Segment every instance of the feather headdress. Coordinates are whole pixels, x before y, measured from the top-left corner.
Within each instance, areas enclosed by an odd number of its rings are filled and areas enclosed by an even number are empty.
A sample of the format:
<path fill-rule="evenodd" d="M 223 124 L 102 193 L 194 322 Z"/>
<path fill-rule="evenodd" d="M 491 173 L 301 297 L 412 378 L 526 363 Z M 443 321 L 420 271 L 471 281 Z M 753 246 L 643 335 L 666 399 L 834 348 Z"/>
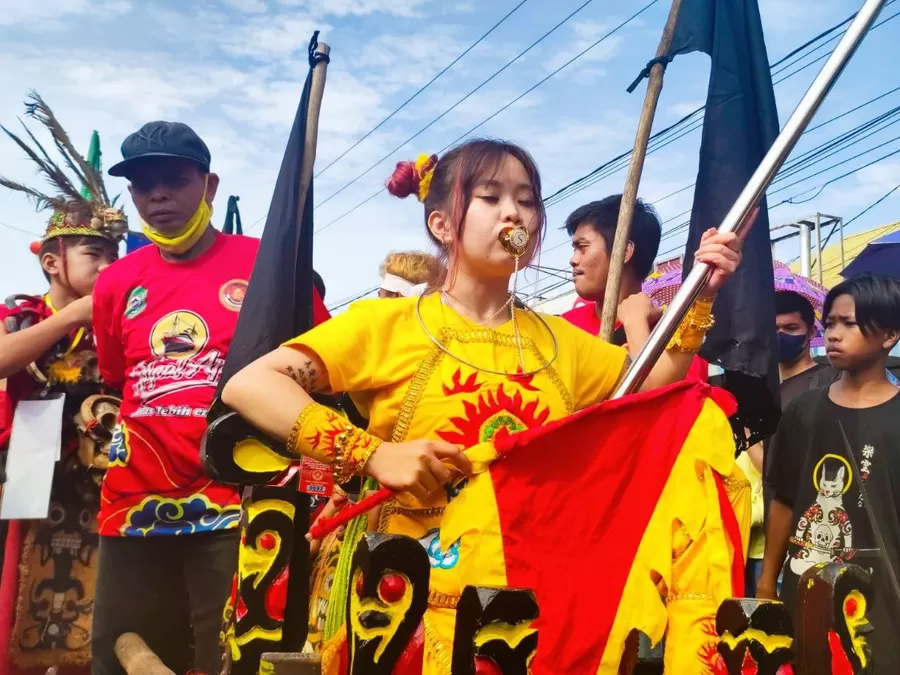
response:
<path fill-rule="evenodd" d="M 91 143 L 97 154 L 95 162 L 88 161 L 75 149 L 67 133 L 50 108 L 36 92 L 31 92 L 25 106 L 27 116 L 37 121 L 49 132 L 66 168 L 74 174 L 76 181 L 55 161 L 28 127 L 20 120 L 28 140 L 22 138 L 0 124 L 0 129 L 36 164 L 40 173 L 54 190 L 44 191 L 0 176 L 0 186 L 22 193 L 33 200 L 38 210 L 53 210 L 46 230 L 41 239 L 41 243 L 60 236 L 99 236 L 116 241 L 124 237 L 127 230 L 127 219 L 122 210 L 115 207 L 115 200 L 110 201 L 99 166 L 99 143 Z"/>

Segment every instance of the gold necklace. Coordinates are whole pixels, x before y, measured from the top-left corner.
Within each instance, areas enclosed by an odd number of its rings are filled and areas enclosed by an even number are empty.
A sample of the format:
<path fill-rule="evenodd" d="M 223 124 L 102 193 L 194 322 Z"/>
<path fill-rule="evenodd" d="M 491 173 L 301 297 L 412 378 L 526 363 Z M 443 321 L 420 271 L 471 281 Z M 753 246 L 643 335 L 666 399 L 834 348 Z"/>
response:
<path fill-rule="evenodd" d="M 548 331 L 553 343 L 553 353 L 550 359 L 541 366 L 529 371 L 525 370 L 522 355 L 521 338 L 519 334 L 517 322 L 515 318 L 515 305 L 512 309 L 514 329 L 515 333 L 514 340 L 519 351 L 520 359 L 520 371 L 512 373 L 481 367 L 451 352 L 427 327 L 421 314 L 421 304 L 424 296 L 418 296 L 416 304 L 416 316 L 421 328 L 428 338 L 443 352 L 452 358 L 480 372 L 507 377 L 528 377 L 539 373 L 551 367 L 558 356 L 559 350 L 558 339 L 550 326 L 540 314 L 529 309 L 524 310 L 532 313 Z M 492 333 L 497 333 L 497 331 L 486 328 L 482 330 Z M 535 352 L 540 353 L 535 344 Z"/>
<path fill-rule="evenodd" d="M 465 319 L 479 328 L 487 328 L 487 325 L 497 318 L 500 314 L 510 306 L 513 301 L 513 297 L 511 294 L 505 303 L 489 317 L 482 322 L 471 321 L 460 312 L 456 305 L 457 301 L 463 307 L 471 311 L 465 304 L 457 300 L 446 291 L 443 290 L 440 292 L 442 301 L 449 306 L 458 314 Z M 511 319 L 513 318 L 511 311 Z"/>

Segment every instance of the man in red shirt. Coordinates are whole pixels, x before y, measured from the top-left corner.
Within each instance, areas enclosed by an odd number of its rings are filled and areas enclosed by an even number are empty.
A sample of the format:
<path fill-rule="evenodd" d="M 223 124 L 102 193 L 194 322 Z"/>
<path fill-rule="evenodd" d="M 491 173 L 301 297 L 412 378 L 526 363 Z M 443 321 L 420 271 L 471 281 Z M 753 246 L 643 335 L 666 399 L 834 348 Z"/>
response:
<path fill-rule="evenodd" d="M 569 322 L 594 335 L 599 335 L 610 260 L 622 196 L 618 194 L 579 207 L 566 220 L 565 229 L 572 239 L 573 255 L 570 261 L 576 292 L 586 302 L 561 315 Z M 619 296 L 620 303 L 628 299 L 635 303 L 642 292 L 642 284 L 649 275 L 658 251 L 661 238 L 661 224 L 658 214 L 651 206 L 638 199 L 635 205 Z M 700 357 L 695 357 L 687 377 L 704 381 L 708 380 L 708 363 Z M 618 324 L 612 341 L 624 345 L 625 337 L 622 325 Z"/>
<path fill-rule="evenodd" d="M 137 632 L 176 674 L 192 669 L 211 674 L 220 670 L 219 634 L 222 612 L 237 564 L 240 499 L 236 488 L 216 483 L 203 473 L 199 453 L 207 416 L 232 338 L 258 248 L 258 239 L 223 234 L 210 227 L 211 207 L 220 179 L 210 171 L 210 150 L 193 130 L 181 123 L 153 122 L 126 138 L 122 145 L 123 161 L 109 169 L 110 175 L 125 177 L 144 232 L 153 244 L 128 255 L 103 271 L 95 287 L 93 316 L 101 375 L 108 384 L 122 389 L 123 401 L 102 490 L 99 520 L 100 552 L 93 634 L 94 675 L 123 673 L 113 652 L 115 640 L 124 632 Z"/>

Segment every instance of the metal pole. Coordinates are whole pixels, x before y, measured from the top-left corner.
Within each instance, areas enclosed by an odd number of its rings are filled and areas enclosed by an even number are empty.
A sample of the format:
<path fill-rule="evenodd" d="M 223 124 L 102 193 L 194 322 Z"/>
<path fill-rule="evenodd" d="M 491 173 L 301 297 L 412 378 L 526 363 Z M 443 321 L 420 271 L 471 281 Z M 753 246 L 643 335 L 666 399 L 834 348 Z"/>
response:
<path fill-rule="evenodd" d="M 609 343 L 614 334 L 622 279 L 632 220 L 652 126 L 663 83 L 664 65 L 656 62 L 650 70 L 647 89 L 639 121 L 633 150 L 620 205 L 615 235 L 612 248 L 602 309 L 600 338 Z M 656 54 L 657 59 L 666 56 L 671 50 L 681 0 L 673 0 L 671 7 Z"/>
<path fill-rule="evenodd" d="M 847 30 L 802 99 L 719 227 L 719 233 L 740 233 L 753 209 L 763 196 L 769 185 L 858 47 L 887 0 L 866 0 Z M 611 398 L 619 398 L 637 390 L 649 374 L 674 334 L 677 328 L 707 282 L 711 269 L 705 264 L 697 262 L 677 292 L 668 309 L 652 331 L 646 344 Z"/>
<path fill-rule="evenodd" d="M 802 276 L 810 278 L 811 274 L 811 263 L 810 258 L 811 250 L 810 231 L 808 225 L 804 222 L 798 222 L 799 229 L 800 261 L 800 267 Z"/>
<path fill-rule="evenodd" d="M 822 246 L 821 231 L 821 214 L 816 213 L 815 218 L 816 241 L 817 249 L 817 255 L 816 262 L 817 260 L 818 280 L 821 285 L 823 281 Z"/>
<path fill-rule="evenodd" d="M 841 267 L 842 271 L 846 266 L 845 259 L 844 232 L 843 228 L 844 224 L 843 218 L 839 218 L 839 231 L 840 251 Z"/>

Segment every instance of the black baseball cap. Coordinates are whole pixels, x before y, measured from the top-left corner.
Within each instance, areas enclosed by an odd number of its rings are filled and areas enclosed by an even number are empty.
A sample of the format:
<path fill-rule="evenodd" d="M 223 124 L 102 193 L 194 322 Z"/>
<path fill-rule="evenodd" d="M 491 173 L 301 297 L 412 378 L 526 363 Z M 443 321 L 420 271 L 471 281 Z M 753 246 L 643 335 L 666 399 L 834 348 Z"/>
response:
<path fill-rule="evenodd" d="M 123 160 L 110 168 L 108 172 L 110 176 L 128 177 L 129 167 L 145 158 L 156 157 L 168 157 L 185 159 L 195 162 L 208 174 L 210 168 L 211 156 L 208 148 L 201 138 L 186 124 L 176 122 L 157 121 L 146 124 L 138 131 L 129 135 L 123 142 L 121 148 Z"/>

